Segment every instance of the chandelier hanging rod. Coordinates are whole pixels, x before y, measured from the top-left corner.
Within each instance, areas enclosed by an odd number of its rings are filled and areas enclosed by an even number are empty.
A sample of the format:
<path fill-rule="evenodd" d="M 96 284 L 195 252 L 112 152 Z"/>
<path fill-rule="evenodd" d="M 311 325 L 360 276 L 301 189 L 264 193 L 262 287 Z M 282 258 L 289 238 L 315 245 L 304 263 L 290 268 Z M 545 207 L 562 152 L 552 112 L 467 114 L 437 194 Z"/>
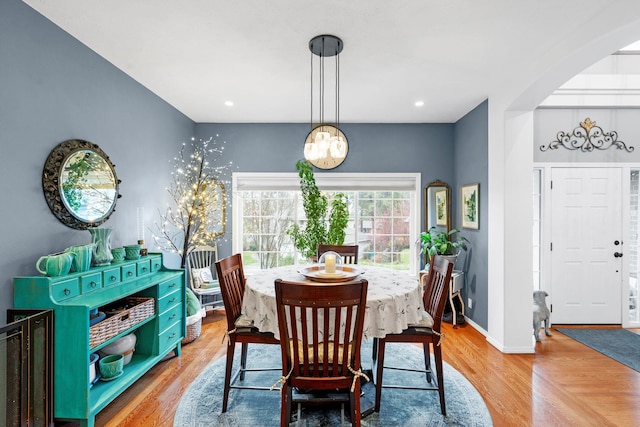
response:
<path fill-rule="evenodd" d="M 311 114 L 310 121 L 312 129 L 313 127 L 313 55 L 320 57 L 320 66 L 319 70 L 320 74 L 320 85 L 319 89 L 320 97 L 319 107 L 320 111 L 319 123 L 324 124 L 324 80 L 325 76 L 324 69 L 324 57 L 336 56 L 336 125 L 339 125 L 339 54 L 343 49 L 344 45 L 342 41 L 339 37 L 332 35 L 324 34 L 312 38 L 309 43 L 309 48 L 312 54 L 310 67 L 311 71 Z"/>

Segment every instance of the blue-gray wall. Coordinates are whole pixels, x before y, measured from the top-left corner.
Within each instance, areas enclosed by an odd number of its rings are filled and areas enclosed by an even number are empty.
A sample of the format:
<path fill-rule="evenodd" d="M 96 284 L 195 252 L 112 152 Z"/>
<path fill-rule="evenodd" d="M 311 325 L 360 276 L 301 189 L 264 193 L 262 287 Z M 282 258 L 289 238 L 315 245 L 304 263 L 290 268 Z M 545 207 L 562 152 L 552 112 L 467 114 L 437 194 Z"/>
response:
<path fill-rule="evenodd" d="M 49 152 L 63 140 L 75 138 L 85 139 L 98 144 L 110 157 L 122 182 L 121 189 L 123 196 L 118 202 L 116 211 L 105 225 L 114 229 L 112 242 L 116 245 L 136 241 L 136 207 L 145 207 L 145 214 L 151 218 L 157 208 L 168 201 L 165 189 L 169 176 L 169 160 L 176 154 L 181 143 L 191 137 L 194 131 L 193 122 L 19 0 L 1 0 L 0 5 L 0 143 L 2 150 L 0 229 L 0 322 L 4 323 L 6 309 L 12 306 L 13 296 L 12 277 L 37 274 L 35 263 L 41 255 L 58 252 L 72 245 L 91 242 L 89 232 L 70 229 L 53 217 L 44 199 L 41 181 L 42 169 Z"/>
<path fill-rule="evenodd" d="M 486 330 L 488 326 L 488 259 L 487 248 L 488 244 L 487 211 L 488 197 L 487 193 L 488 173 L 488 102 L 485 101 L 458 121 L 454 128 L 454 156 L 453 167 L 455 171 L 455 178 L 452 183 L 453 201 L 452 213 L 454 226 L 460 230 L 460 234 L 467 238 L 471 243 L 470 248 L 467 252 L 464 265 L 465 277 L 465 289 L 463 293 L 463 301 L 467 306 L 467 297 L 473 298 L 473 308 L 466 307 L 465 315 Z M 479 183 L 480 200 L 479 205 L 479 230 L 461 229 L 461 215 L 460 211 L 461 197 L 460 189 L 463 184 Z"/>
<path fill-rule="evenodd" d="M 112 245 L 117 246 L 137 240 L 136 208 L 144 207 L 146 228 L 150 226 L 170 200 L 167 191 L 173 159 L 178 153 L 181 145 L 193 136 L 204 139 L 218 135 L 217 140 L 226 142 L 224 160 L 233 162 L 238 171 L 265 172 L 295 172 L 295 162 L 302 157 L 304 140 L 309 130 L 308 124 L 196 124 L 19 0 L 1 0 L 0 6 L 0 141 L 4 155 L 0 188 L 4 197 L 0 209 L 0 324 L 7 308 L 13 307 L 13 276 L 36 274 L 35 264 L 39 256 L 60 251 L 69 246 L 90 242 L 89 233 L 64 227 L 50 212 L 44 199 L 41 183 L 42 167 L 51 149 L 64 140 L 78 138 L 95 142 L 109 155 L 116 167 L 123 196 L 118 202 L 116 211 L 105 225 L 113 228 Z M 487 174 L 487 111 L 486 102 L 455 124 L 340 124 L 349 140 L 349 156 L 335 172 L 421 172 L 423 186 L 436 179 L 450 183 L 453 190 L 455 219 L 459 184 L 481 181 L 481 222 L 486 210 L 486 196 L 482 190 Z M 479 232 L 464 232 L 474 245 L 469 267 L 470 295 L 477 300 L 471 314 L 475 322 L 486 328 L 486 230 L 486 226 Z M 221 243 L 221 255 L 228 255 L 231 249 L 229 241 Z M 146 238 L 150 247 L 150 233 L 147 229 Z"/>
<path fill-rule="evenodd" d="M 451 165 L 453 154 L 453 124 L 354 124 L 342 123 L 340 126 L 349 141 L 348 156 L 340 166 L 332 170 L 336 172 L 370 172 L 383 173 L 404 172 L 421 173 L 423 187 L 428 183 L 436 179 L 452 183 L 455 173 Z M 310 129 L 308 124 L 226 124 L 196 124 L 196 133 L 199 138 L 205 139 L 220 134 L 219 140 L 226 140 L 225 156 L 233 161 L 238 172 L 296 172 L 295 163 L 303 157 L 303 147 L 305 139 Z M 230 237 L 226 242 L 219 243 L 221 256 L 229 255 L 231 250 Z M 231 232 L 231 220 L 227 224 L 227 231 Z M 424 224 L 424 217 L 420 218 L 420 224 Z"/>

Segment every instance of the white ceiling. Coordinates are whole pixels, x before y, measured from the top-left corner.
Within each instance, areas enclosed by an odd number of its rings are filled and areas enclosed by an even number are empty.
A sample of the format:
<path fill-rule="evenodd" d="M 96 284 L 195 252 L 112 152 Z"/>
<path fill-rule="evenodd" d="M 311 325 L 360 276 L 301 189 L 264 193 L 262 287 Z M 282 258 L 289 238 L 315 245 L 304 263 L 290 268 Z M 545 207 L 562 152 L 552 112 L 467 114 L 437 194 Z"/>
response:
<path fill-rule="evenodd" d="M 533 1 L 493 0 L 314 0 L 23 0 L 28 4 L 196 122 L 308 122 L 310 118 L 310 64 L 309 39 L 320 34 L 334 34 L 342 38 L 345 46 L 340 58 L 341 89 L 340 122 L 390 122 L 455 122 L 489 96 L 506 78 L 542 56 L 560 40 L 607 7 L 609 0 L 541 0 Z M 424 101 L 424 107 L 413 106 L 418 99 Z M 548 105 L 565 102 L 551 99 Z M 225 106 L 225 101 L 233 101 L 233 107 Z"/>

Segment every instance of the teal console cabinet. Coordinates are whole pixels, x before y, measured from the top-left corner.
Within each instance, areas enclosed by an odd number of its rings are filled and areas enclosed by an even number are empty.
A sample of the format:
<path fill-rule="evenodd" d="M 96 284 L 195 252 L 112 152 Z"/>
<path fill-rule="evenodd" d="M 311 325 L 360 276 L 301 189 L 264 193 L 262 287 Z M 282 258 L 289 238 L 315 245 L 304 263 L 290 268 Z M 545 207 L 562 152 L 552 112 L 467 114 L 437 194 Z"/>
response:
<path fill-rule="evenodd" d="M 185 279 L 183 270 L 172 270 L 164 268 L 161 254 L 152 253 L 137 260 L 125 261 L 102 267 L 95 267 L 84 273 L 74 273 L 58 277 L 35 276 L 14 278 L 14 308 L 52 309 L 54 313 L 54 419 L 74 421 L 85 427 L 93 427 L 96 414 L 172 351 L 179 357 L 181 350 L 181 341 L 185 334 L 186 326 Z M 90 311 L 133 298 L 154 298 L 154 309 L 152 314 L 129 326 L 123 323 L 127 328 L 91 347 Z M 113 380 L 90 383 L 90 355 L 117 339 L 132 332 L 137 336 L 135 351 L 130 363 L 125 366 L 123 375 Z"/>

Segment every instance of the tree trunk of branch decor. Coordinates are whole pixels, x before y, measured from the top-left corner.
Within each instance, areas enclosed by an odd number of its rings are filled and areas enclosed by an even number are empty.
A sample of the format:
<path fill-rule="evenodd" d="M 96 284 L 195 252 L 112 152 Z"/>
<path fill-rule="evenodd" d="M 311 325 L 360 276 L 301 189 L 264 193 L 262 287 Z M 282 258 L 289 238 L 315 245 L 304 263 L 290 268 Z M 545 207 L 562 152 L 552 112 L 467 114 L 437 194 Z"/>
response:
<path fill-rule="evenodd" d="M 189 145 L 183 143 L 179 157 L 174 158 L 174 169 L 170 186 L 167 190 L 173 199 L 174 207 L 169 206 L 163 214 L 159 209 L 160 222 L 156 222 L 153 237 L 158 247 L 166 251 L 181 254 L 181 265 L 184 269 L 188 252 L 198 246 L 212 244 L 224 231 L 226 201 L 223 178 L 231 167 L 231 162 L 219 166 L 215 165 L 223 154 L 223 147 L 218 147 L 216 141 L 211 138 L 209 140 L 194 142 Z M 214 191 L 222 187 L 222 191 Z"/>

